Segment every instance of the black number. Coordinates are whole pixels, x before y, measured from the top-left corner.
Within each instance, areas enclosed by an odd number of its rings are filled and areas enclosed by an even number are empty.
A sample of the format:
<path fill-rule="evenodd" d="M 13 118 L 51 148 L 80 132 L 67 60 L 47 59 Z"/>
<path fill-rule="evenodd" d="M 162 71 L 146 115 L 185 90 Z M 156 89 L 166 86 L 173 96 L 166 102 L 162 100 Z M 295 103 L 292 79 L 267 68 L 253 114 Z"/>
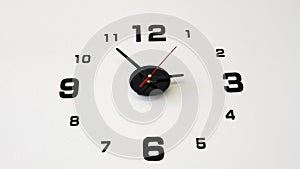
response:
<path fill-rule="evenodd" d="M 71 116 L 70 119 L 70 126 L 78 126 L 79 124 L 79 116 Z"/>
<path fill-rule="evenodd" d="M 187 34 L 187 37 L 190 38 L 190 30 L 185 30 Z"/>
<path fill-rule="evenodd" d="M 159 137 L 148 137 L 144 139 L 143 144 L 143 155 L 145 160 L 150 161 L 159 161 L 163 159 L 164 157 L 164 150 L 162 146 L 158 146 L 161 145 L 165 144 L 164 143 L 163 139 Z M 149 145 L 149 143 L 156 143 L 159 145 L 151 146 Z M 150 155 L 150 152 L 156 152 L 156 155 Z"/>
<path fill-rule="evenodd" d="M 76 63 L 81 63 L 79 62 L 86 63 L 90 63 L 91 59 L 91 56 L 89 55 L 84 55 L 81 57 L 79 56 L 81 55 L 75 55 L 76 59 Z M 79 59 L 81 58 L 81 60 Z"/>
<path fill-rule="evenodd" d="M 166 30 L 164 25 L 150 25 L 148 29 L 148 30 L 152 32 L 149 35 L 149 41 L 152 42 L 162 41 L 166 41 L 166 38 L 167 37 L 161 36 L 165 34 Z M 141 25 L 133 25 L 132 28 L 136 30 L 136 42 L 141 42 Z M 156 30 L 158 31 L 153 31 Z"/>
<path fill-rule="evenodd" d="M 132 28 L 135 29 L 136 29 L 136 42 L 141 42 L 141 26 L 139 25 L 133 25 Z"/>
<path fill-rule="evenodd" d="M 101 141 L 101 144 L 105 144 L 105 146 L 103 150 L 102 149 L 102 153 L 106 152 L 106 151 L 110 145 L 111 143 L 111 141 Z"/>
<path fill-rule="evenodd" d="M 109 42 L 109 34 L 104 34 L 105 40 L 107 42 Z M 118 41 L 118 34 L 114 33 L 116 34 L 112 34 L 114 35 L 114 41 Z"/>
<path fill-rule="evenodd" d="M 153 32 L 149 34 L 149 41 L 166 41 L 166 37 L 158 37 L 156 36 L 161 36 L 165 34 L 166 30 L 164 25 L 150 25 L 148 30 L 151 31 L 153 31 Z M 156 29 L 158 30 L 159 28 L 159 31 L 155 32 L 154 31 Z"/>
<path fill-rule="evenodd" d="M 105 37 L 105 41 L 108 42 L 109 40 L 109 35 L 108 34 L 104 34 Z"/>
<path fill-rule="evenodd" d="M 242 78 L 240 74 L 236 72 L 232 72 L 228 73 L 224 73 L 223 78 L 224 80 L 228 80 L 228 82 L 229 86 L 224 86 L 225 91 L 229 92 L 230 93 L 238 92 L 242 92 L 244 87 L 242 82 Z M 234 78 L 234 80 L 230 80 L 230 78 Z M 233 87 L 234 86 L 236 87 Z"/>
<path fill-rule="evenodd" d="M 62 80 L 60 86 L 61 90 L 62 90 L 64 91 L 60 91 L 59 94 L 61 98 L 73 98 L 77 96 L 78 95 L 79 83 L 78 79 L 74 78 L 67 78 Z"/>
<path fill-rule="evenodd" d="M 118 34 L 113 34 L 116 42 L 117 40 L 118 42 Z"/>
<path fill-rule="evenodd" d="M 231 110 L 226 114 L 226 119 L 236 120 L 235 119 L 235 117 L 234 112 L 235 111 Z"/>
<path fill-rule="evenodd" d="M 199 149 L 205 149 L 206 147 L 206 145 L 205 138 L 201 137 L 203 138 L 196 138 L 196 147 Z"/>
<path fill-rule="evenodd" d="M 217 48 L 219 49 L 216 49 L 216 56 L 219 57 L 225 57 L 225 50 L 221 48 Z"/>

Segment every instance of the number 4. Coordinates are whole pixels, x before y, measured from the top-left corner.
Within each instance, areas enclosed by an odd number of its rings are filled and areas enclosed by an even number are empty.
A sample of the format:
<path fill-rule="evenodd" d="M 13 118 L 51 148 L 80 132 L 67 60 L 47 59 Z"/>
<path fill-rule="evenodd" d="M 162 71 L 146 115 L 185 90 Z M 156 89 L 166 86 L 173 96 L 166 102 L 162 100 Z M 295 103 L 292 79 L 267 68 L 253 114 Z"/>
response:
<path fill-rule="evenodd" d="M 226 115 L 226 119 L 236 120 L 235 119 L 234 111 L 232 109 L 230 110 L 229 111 Z"/>

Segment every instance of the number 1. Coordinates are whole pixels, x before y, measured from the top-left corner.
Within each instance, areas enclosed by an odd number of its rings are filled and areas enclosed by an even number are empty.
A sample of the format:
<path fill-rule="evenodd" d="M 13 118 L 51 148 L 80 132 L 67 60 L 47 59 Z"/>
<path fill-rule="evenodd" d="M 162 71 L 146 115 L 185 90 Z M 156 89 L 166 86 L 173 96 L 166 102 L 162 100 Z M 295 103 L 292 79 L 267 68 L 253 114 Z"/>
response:
<path fill-rule="evenodd" d="M 187 38 L 190 38 L 190 30 L 185 30 L 187 34 Z"/>

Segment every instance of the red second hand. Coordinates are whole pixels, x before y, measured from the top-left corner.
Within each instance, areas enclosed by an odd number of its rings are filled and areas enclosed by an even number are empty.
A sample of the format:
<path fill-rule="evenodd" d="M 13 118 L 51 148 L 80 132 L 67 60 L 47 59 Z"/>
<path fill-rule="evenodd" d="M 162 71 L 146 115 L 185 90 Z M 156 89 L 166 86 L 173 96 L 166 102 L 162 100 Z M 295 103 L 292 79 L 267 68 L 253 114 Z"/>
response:
<path fill-rule="evenodd" d="M 176 45 L 169 54 L 160 62 L 158 66 L 156 66 L 156 68 L 152 71 L 150 75 L 148 75 L 146 79 L 138 86 L 141 87 L 150 79 L 150 77 L 154 76 L 153 75 L 162 64 L 172 53 L 177 47 Z"/>

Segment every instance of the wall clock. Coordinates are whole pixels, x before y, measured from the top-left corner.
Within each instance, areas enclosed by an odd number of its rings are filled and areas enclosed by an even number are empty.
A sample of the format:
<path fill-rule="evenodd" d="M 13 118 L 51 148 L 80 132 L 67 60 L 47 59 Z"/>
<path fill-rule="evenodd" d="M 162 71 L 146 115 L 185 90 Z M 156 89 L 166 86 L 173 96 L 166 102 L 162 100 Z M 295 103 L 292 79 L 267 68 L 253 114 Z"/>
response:
<path fill-rule="evenodd" d="M 299 1 L 291 0 L 214 1 L 184 0 L 144 1 L 139 0 L 81 1 L 7 1 L 3 0 L 0 4 L 0 126 L 0 169 L 126 169 L 283 169 L 299 169 L 300 145 L 299 100 L 300 86 L 299 71 L 300 61 L 298 52 L 300 35 L 299 28 Z"/>
<path fill-rule="evenodd" d="M 126 17 L 108 25 L 96 33 L 88 42 L 80 54 L 74 56 L 76 66 L 74 77 L 61 79 L 59 95 L 64 99 L 73 99 L 76 111 L 79 115 L 70 117 L 70 126 L 80 126 L 91 140 L 102 152 L 106 152 L 120 157 L 132 159 L 143 159 L 147 161 L 162 161 L 168 152 L 180 145 L 186 138 L 192 130 L 196 130 L 198 134 L 191 141 L 190 149 L 206 149 L 208 140 L 223 119 L 235 120 L 234 110 L 224 110 L 225 94 L 241 93 L 245 87 L 240 72 L 230 72 L 223 70 L 220 60 L 226 58 L 225 49 L 213 47 L 207 38 L 197 29 L 189 23 L 170 15 L 150 13 Z"/>

